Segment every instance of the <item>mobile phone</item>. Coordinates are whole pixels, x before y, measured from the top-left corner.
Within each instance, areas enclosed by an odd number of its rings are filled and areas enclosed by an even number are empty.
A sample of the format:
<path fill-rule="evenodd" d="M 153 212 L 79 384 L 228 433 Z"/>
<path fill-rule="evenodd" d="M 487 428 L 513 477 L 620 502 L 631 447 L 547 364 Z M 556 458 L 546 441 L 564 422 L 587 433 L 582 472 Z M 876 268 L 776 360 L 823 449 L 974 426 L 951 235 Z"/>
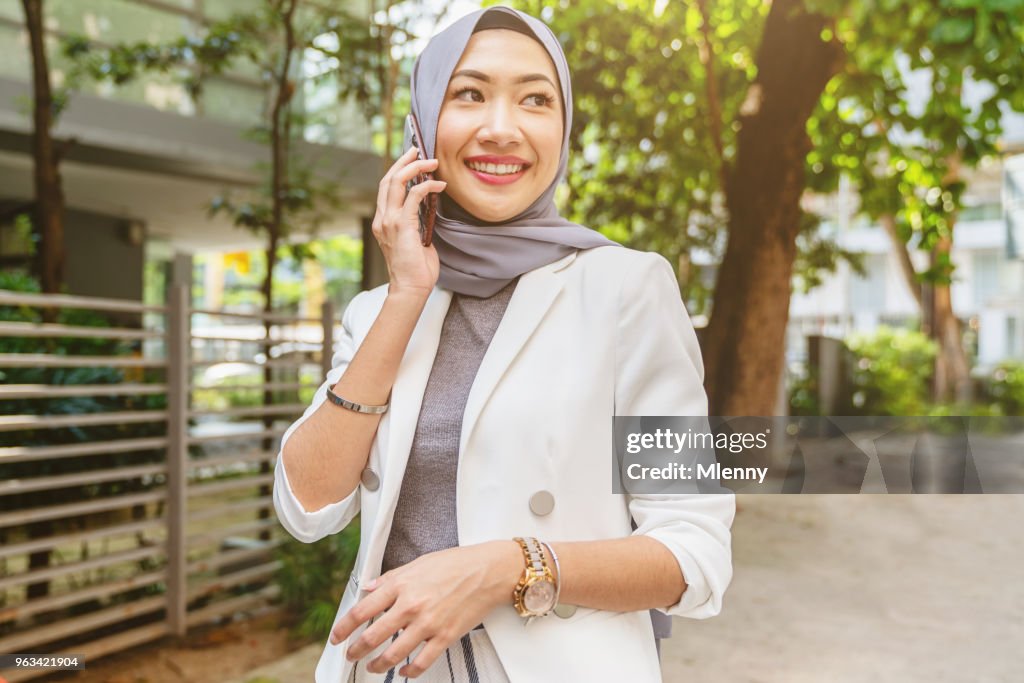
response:
<path fill-rule="evenodd" d="M 430 246 L 436 217 L 438 201 L 438 193 L 431 192 L 426 194 L 419 206 L 418 214 L 419 218 L 419 229 L 421 242 L 424 247 Z M 417 159 L 426 159 L 421 142 L 422 137 L 418 123 L 414 115 L 410 113 L 406 119 L 406 139 L 411 140 L 411 145 L 417 149 Z M 407 191 L 418 184 L 433 179 L 433 174 L 429 172 L 424 172 L 416 175 L 407 185 Z"/>

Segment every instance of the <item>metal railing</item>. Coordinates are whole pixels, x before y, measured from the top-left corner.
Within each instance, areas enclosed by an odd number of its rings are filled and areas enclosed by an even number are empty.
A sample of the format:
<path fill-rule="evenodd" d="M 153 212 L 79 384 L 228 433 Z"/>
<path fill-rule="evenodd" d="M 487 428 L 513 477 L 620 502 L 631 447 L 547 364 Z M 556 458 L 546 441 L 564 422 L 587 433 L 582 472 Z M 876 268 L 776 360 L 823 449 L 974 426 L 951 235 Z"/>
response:
<path fill-rule="evenodd" d="M 167 306 L 74 296 L 27 294 L 0 290 L 0 309 L 8 319 L 16 309 L 33 320 L 0 320 L 0 444 L 0 652 L 74 652 L 90 659 L 168 635 L 182 636 L 193 627 L 249 609 L 271 609 L 279 588 L 271 581 L 280 564 L 272 551 L 286 538 L 271 508 L 272 473 L 282 433 L 307 405 L 302 394 L 315 388 L 330 363 L 334 332 L 332 306 L 324 304 L 322 318 L 308 319 L 278 314 L 224 312 L 191 308 L 186 286 L 173 288 Z M 219 366 L 215 345 L 232 346 L 231 366 L 250 366 L 263 375 L 257 382 L 204 383 L 201 377 Z M 192 317 L 225 316 L 266 326 L 262 338 L 235 334 L 224 324 L 225 334 L 192 334 Z M 35 311 L 93 311 L 122 318 L 115 324 L 81 325 Z M 252 392 L 244 406 L 198 406 L 197 392 L 207 397 Z M 294 349 L 300 331 L 308 347 L 294 358 L 276 357 L 279 349 Z M 4 672 L 9 681 L 28 680 L 46 671 Z M 314 350 L 307 341 L 312 332 L 319 338 Z M 84 351 L 69 340 L 88 340 Z"/>

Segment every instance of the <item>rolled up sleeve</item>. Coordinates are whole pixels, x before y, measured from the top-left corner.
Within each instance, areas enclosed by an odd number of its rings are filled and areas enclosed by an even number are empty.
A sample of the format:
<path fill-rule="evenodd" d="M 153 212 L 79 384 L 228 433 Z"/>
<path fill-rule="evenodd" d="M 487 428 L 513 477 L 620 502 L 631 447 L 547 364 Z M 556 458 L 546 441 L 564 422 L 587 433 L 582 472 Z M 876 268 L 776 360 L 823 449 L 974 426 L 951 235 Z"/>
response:
<path fill-rule="evenodd" d="M 616 355 L 615 414 L 621 416 L 706 416 L 708 407 L 703 384 L 703 365 L 696 335 L 679 293 L 678 285 L 670 264 L 660 254 L 649 253 L 638 255 L 636 264 L 626 273 L 620 295 Z M 664 544 L 677 560 L 686 585 L 680 601 L 658 610 L 666 614 L 694 618 L 707 618 L 720 613 L 724 594 L 732 578 L 731 527 L 735 514 L 735 497 L 731 492 L 693 494 L 629 494 L 629 509 L 636 525 L 633 535 L 646 535 Z"/>
<path fill-rule="evenodd" d="M 340 379 L 355 353 L 356 347 L 352 331 L 352 317 L 362 293 L 351 301 L 342 318 L 342 331 L 332 358 L 332 367 L 322 385 L 317 389 L 311 402 L 301 417 L 288 428 L 283 436 L 275 468 L 275 480 L 273 488 L 273 500 L 275 509 L 282 526 L 293 536 L 302 542 L 311 543 L 343 530 L 360 510 L 359 485 L 343 499 L 313 511 L 306 510 L 296 497 L 289 482 L 283 459 L 284 446 L 295 430 L 325 402 L 327 389 Z"/>

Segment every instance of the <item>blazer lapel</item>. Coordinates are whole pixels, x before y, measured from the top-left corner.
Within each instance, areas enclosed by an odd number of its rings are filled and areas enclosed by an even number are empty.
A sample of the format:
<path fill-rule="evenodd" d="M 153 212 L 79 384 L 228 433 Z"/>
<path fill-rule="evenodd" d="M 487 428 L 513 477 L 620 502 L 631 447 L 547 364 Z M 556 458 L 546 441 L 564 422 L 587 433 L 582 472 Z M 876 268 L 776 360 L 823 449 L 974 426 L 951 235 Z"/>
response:
<path fill-rule="evenodd" d="M 520 278 L 501 321 L 483 358 L 467 399 L 460 437 L 460 453 L 465 453 L 465 448 L 483 408 L 507 369 L 543 319 L 563 287 L 562 278 L 556 273 L 575 259 L 576 251 L 560 260 L 525 274 Z"/>

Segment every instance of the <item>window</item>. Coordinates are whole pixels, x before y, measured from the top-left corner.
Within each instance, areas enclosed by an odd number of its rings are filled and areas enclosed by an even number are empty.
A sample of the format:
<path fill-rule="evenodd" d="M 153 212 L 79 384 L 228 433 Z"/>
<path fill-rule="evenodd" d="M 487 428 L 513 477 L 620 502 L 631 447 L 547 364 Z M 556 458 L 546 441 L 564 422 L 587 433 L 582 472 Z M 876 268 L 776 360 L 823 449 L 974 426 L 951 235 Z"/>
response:
<path fill-rule="evenodd" d="M 973 254 L 973 271 L 972 275 L 973 285 L 973 297 L 975 306 L 980 309 L 986 307 L 991 299 L 999 294 L 999 276 L 1000 254 L 996 252 L 983 252 Z"/>
<path fill-rule="evenodd" d="M 872 254 L 864 257 L 865 277 L 854 274 L 850 281 L 850 304 L 852 312 L 856 313 L 867 312 L 882 312 L 885 308 L 886 289 L 885 285 L 886 275 L 886 256 L 878 254 Z"/>
<path fill-rule="evenodd" d="M 1003 200 L 1006 221 L 1008 257 L 1014 259 L 1024 259 L 1024 154 L 1007 158 L 1004 167 Z"/>

